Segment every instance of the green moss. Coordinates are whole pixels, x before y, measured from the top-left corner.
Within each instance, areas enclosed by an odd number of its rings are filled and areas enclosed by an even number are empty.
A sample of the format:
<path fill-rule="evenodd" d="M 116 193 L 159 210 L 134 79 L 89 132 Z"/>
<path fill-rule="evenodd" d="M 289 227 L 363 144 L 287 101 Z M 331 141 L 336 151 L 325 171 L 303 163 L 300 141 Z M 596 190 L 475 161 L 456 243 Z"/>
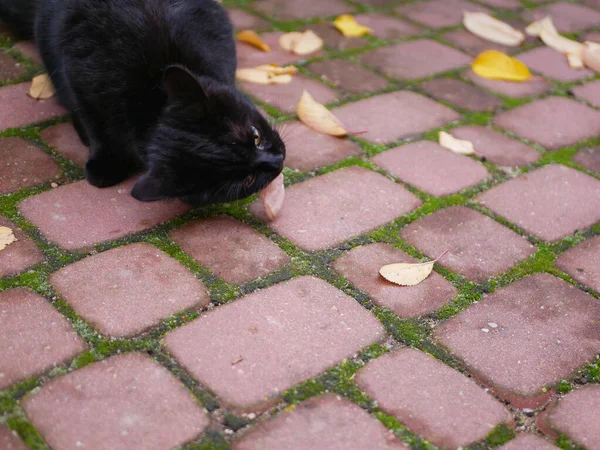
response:
<path fill-rule="evenodd" d="M 600 358 L 598 358 L 594 361 L 584 368 L 584 374 L 587 379 L 588 380 L 593 383 L 600 383 Z"/>
<path fill-rule="evenodd" d="M 28 447 L 32 450 L 50 450 L 50 447 L 45 442 L 33 425 L 28 421 L 23 411 L 19 407 L 5 420 L 8 427 L 17 432 L 19 436 Z"/>
<path fill-rule="evenodd" d="M 584 447 L 580 446 L 577 444 L 569 440 L 567 436 L 563 435 L 560 435 L 555 442 L 556 446 L 564 450 L 585 450 Z"/>
<path fill-rule="evenodd" d="M 200 442 L 196 443 L 192 443 L 188 444 L 181 449 L 185 450 L 230 450 L 231 446 L 224 438 L 221 434 L 216 431 L 208 429 L 204 434 Z"/>
<path fill-rule="evenodd" d="M 413 450 L 436 450 L 436 447 L 413 433 L 397 421 L 394 417 L 390 416 L 383 412 L 377 411 L 375 415 L 387 428 L 393 431 L 396 436 Z"/>
<path fill-rule="evenodd" d="M 398 340 L 408 345 L 415 345 L 427 338 L 429 331 L 425 329 L 425 327 L 410 320 L 402 319 L 386 308 L 376 307 L 373 312 L 383 324 L 388 332 Z"/>
<path fill-rule="evenodd" d="M 564 394 L 569 392 L 573 389 L 573 385 L 567 381 L 566 380 L 562 380 L 558 385 L 557 388 L 558 392 L 562 393 Z"/>
<path fill-rule="evenodd" d="M 486 441 L 489 445 L 493 446 L 497 446 L 502 445 L 515 438 L 515 434 L 514 430 L 505 424 L 500 424 L 486 437 Z"/>
<path fill-rule="evenodd" d="M 247 419 L 231 413 L 226 412 L 224 416 L 224 422 L 226 426 L 234 431 L 237 431 L 247 426 L 251 421 Z"/>

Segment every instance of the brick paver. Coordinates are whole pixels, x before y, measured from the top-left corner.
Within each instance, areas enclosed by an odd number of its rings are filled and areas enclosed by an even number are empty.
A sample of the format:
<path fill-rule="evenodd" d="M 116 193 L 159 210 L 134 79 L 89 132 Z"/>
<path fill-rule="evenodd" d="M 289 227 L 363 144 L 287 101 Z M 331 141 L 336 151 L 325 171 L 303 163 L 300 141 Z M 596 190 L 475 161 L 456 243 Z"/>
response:
<path fill-rule="evenodd" d="M 9 429 L 5 426 L 0 423 L 0 447 L 4 450 L 27 450 L 28 447 L 20 440 L 17 434 Z"/>
<path fill-rule="evenodd" d="M 217 310 L 173 332 L 166 337 L 166 344 L 169 351 L 189 372 L 226 402 L 240 408 L 254 408 L 264 401 L 277 396 L 294 385 L 317 375 L 366 346 L 383 338 L 384 334 L 382 325 L 354 300 L 323 281 L 312 277 L 303 277 L 255 293 Z"/>
<path fill-rule="evenodd" d="M 199 404 L 174 376 L 144 355 L 135 353 L 110 358 L 49 382 L 38 391 L 30 394 L 23 400 L 23 407 L 27 415 L 52 448 L 69 449 L 87 448 L 98 449 L 104 448 L 143 449 L 170 449 L 191 440 L 200 435 L 209 422 Z"/>
<path fill-rule="evenodd" d="M 500 51 L 504 53 L 509 53 L 514 52 L 514 47 L 510 47 L 488 41 L 481 38 L 463 29 L 457 29 L 459 30 L 450 31 L 444 34 L 443 37 L 447 42 L 453 44 L 460 49 L 472 56 L 475 56 L 484 51 L 492 49 Z"/>
<path fill-rule="evenodd" d="M 0 216 L 0 227 L 7 227 L 11 229 L 17 241 L 12 243 L 0 252 L 0 278 L 16 275 L 30 268 L 31 267 L 44 261 L 44 257 L 42 253 L 35 243 L 19 228 L 15 224 Z"/>
<path fill-rule="evenodd" d="M 523 434 L 519 435 L 508 443 L 500 447 L 500 449 L 505 450 L 556 450 L 557 448 L 548 441 L 542 438 L 532 434 Z"/>
<path fill-rule="evenodd" d="M 539 403 L 534 396 L 541 394 L 544 386 L 551 385 L 569 377 L 577 368 L 595 357 L 600 343 L 600 304 L 596 299 L 565 282 L 548 274 L 537 274 L 525 278 L 495 292 L 443 324 L 436 332 L 437 337 L 471 368 L 479 376 L 495 387 L 516 406 Z"/>
<path fill-rule="evenodd" d="M 356 15 L 356 20 L 361 24 L 368 27 L 373 31 L 373 35 L 382 39 L 395 39 L 418 34 L 422 31 L 420 28 L 405 21 L 401 20 L 396 17 L 389 16 L 382 13 L 368 13 L 364 14 Z"/>
<path fill-rule="evenodd" d="M 278 42 L 280 37 L 283 33 L 279 32 L 261 33 L 261 39 L 271 47 L 271 52 L 263 52 L 244 42 L 238 42 L 237 49 L 237 55 L 238 65 L 240 68 L 253 67 L 264 64 L 288 64 L 300 61 L 306 58 L 305 56 L 296 55 L 286 51 L 281 48 Z"/>
<path fill-rule="evenodd" d="M 259 30 L 263 28 L 267 28 L 267 22 L 257 16 L 247 12 L 239 8 L 229 8 L 228 11 L 231 21 L 233 25 L 236 30 L 244 30 L 248 29 Z"/>
<path fill-rule="evenodd" d="M 428 0 L 430 1 L 416 2 L 397 8 L 396 11 L 424 25 L 434 28 L 442 28 L 456 25 L 461 23 L 464 10 L 476 12 L 475 11 L 489 12 L 489 9 L 480 6 L 464 0 Z"/>
<path fill-rule="evenodd" d="M 267 16 L 282 20 L 304 19 L 314 17 L 324 17 L 337 15 L 350 12 L 351 8 L 346 3 L 341 0 L 329 0 L 326 2 L 319 0 L 306 0 L 302 2 L 291 2 L 283 0 L 257 0 L 253 5 L 254 8 Z"/>
<path fill-rule="evenodd" d="M 502 101 L 498 98 L 490 94 L 458 80 L 451 79 L 439 78 L 428 82 L 422 85 L 423 90 L 431 96 L 439 100 L 445 101 L 459 107 L 472 111 L 490 111 L 501 105 Z"/>
<path fill-rule="evenodd" d="M 595 81 L 573 88 L 572 92 L 578 97 L 588 102 L 594 106 L 600 107 L 600 81 Z"/>
<path fill-rule="evenodd" d="M 346 50 L 368 46 L 368 40 L 363 37 L 345 37 L 330 23 L 326 22 L 324 23 L 320 23 L 307 25 L 301 28 L 301 31 L 311 30 L 319 36 L 324 42 L 325 47 L 332 50 Z M 324 53 L 322 52 L 318 52 L 310 56 L 318 56 Z"/>
<path fill-rule="evenodd" d="M 36 46 L 33 41 L 22 41 L 15 44 L 12 48 L 18 51 L 23 55 L 34 62 L 41 65 L 42 63 L 42 59 L 37 47 Z"/>
<path fill-rule="evenodd" d="M 464 73 L 464 77 L 479 86 L 488 89 L 493 92 L 504 95 L 508 97 L 521 98 L 537 96 L 549 91 L 553 88 L 552 82 L 540 76 L 534 76 L 528 81 L 518 83 L 509 81 L 485 79 L 475 75 L 470 69 Z"/>
<path fill-rule="evenodd" d="M 548 6 L 544 6 L 524 14 L 525 19 L 530 20 L 539 20 L 547 15 L 551 16 L 555 25 L 559 32 L 570 33 L 581 31 L 585 29 L 597 26 L 600 21 L 600 12 L 594 10 L 582 5 L 564 2 L 559 2 Z"/>
<path fill-rule="evenodd" d="M 21 64 L 14 59 L 9 55 L 3 52 L 0 52 L 0 80 L 4 80 L 17 78 L 22 76 L 25 74 L 25 70 Z"/>
<path fill-rule="evenodd" d="M 0 348 L 0 390 L 6 388 L 12 384 L 37 375 L 69 360 L 85 350 L 86 346 L 83 341 L 73 330 L 69 322 L 43 298 L 28 289 L 18 288 L 0 292 L 0 340 L 3 344 Z"/>
<path fill-rule="evenodd" d="M 30 83 L 24 83 L 20 84 L 7 86 L 0 88 L 0 104 L 7 105 L 0 109 L 0 131 L 10 128 L 18 127 L 51 119 L 66 114 L 65 110 L 55 103 L 53 99 L 37 101 L 27 96 L 30 87 Z"/>
<path fill-rule="evenodd" d="M 577 70 L 570 68 L 566 58 L 560 53 L 548 47 L 542 47 L 520 54 L 517 58 L 525 63 L 531 70 L 538 72 L 550 78 L 564 82 L 570 82 L 579 80 L 591 76 L 593 72 L 586 69 L 581 69 Z"/>
<path fill-rule="evenodd" d="M 559 256 L 556 260 L 555 264 L 570 275 L 576 280 L 590 287 L 600 293 L 600 236 L 587 240 Z"/>
<path fill-rule="evenodd" d="M 574 161 L 589 169 L 598 173 L 600 173 L 600 147 L 588 147 L 580 150 L 574 158 Z"/>
<path fill-rule="evenodd" d="M 323 79 L 335 85 L 335 86 L 351 93 L 356 93 L 374 91 L 385 88 L 389 84 L 387 80 L 366 69 L 360 65 L 344 60 L 328 60 L 330 61 L 318 62 L 310 65 L 309 70 Z"/>
<path fill-rule="evenodd" d="M 88 159 L 89 150 L 81 141 L 71 123 L 63 123 L 45 129 L 40 133 L 40 137 L 49 145 L 55 149 L 67 158 L 83 168 Z"/>

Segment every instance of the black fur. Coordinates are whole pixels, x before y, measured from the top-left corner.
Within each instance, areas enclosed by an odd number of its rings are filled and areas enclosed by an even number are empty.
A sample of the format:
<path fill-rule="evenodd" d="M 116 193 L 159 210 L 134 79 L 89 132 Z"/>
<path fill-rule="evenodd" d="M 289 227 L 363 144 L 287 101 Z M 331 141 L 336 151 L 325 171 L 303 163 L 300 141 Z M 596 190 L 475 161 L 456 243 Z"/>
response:
<path fill-rule="evenodd" d="M 45 65 L 56 87 L 60 102 L 71 112 L 74 125 L 84 143 L 90 146 L 90 157 L 86 167 L 86 178 L 97 187 L 113 186 L 141 169 L 145 172 L 132 189 L 132 195 L 139 200 L 148 201 L 177 197 L 194 204 L 230 201 L 248 196 L 263 188 L 281 172 L 285 155 L 285 144 L 248 99 L 235 88 L 236 55 L 231 26 L 225 10 L 213 0 L 0 0 L 0 15 L 26 34 L 31 23 L 25 17 L 35 17 L 35 37 Z M 262 137 L 257 146 L 254 126 Z"/>

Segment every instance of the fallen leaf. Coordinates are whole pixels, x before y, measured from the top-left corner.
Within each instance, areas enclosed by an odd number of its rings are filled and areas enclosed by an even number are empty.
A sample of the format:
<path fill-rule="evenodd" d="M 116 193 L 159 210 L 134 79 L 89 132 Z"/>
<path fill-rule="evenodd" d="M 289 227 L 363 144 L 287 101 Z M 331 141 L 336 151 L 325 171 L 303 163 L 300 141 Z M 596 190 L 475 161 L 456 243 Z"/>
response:
<path fill-rule="evenodd" d="M 244 360 L 244 358 L 240 356 L 240 357 L 231 362 L 232 365 L 236 365 L 240 363 Z"/>
<path fill-rule="evenodd" d="M 584 49 L 583 44 L 560 35 L 554 25 L 550 16 L 547 16 L 542 19 L 531 24 L 526 28 L 526 32 L 532 36 L 538 37 L 543 41 L 545 45 L 567 56 L 569 65 L 573 69 L 584 69 L 583 53 Z"/>
<path fill-rule="evenodd" d="M 372 33 L 371 29 L 358 23 L 352 15 L 345 14 L 336 18 L 333 23 L 336 28 L 341 32 L 343 36 L 348 37 L 359 37 L 367 35 Z"/>
<path fill-rule="evenodd" d="M 28 95 L 33 98 L 39 100 L 49 99 L 55 95 L 55 90 L 51 80 L 47 74 L 43 74 L 33 77 L 31 86 Z"/>
<path fill-rule="evenodd" d="M 280 46 L 285 50 L 289 51 L 298 55 L 308 55 L 322 49 L 323 45 L 323 40 L 311 30 L 308 30 L 302 33 L 296 32 L 282 34 L 279 40 Z"/>
<path fill-rule="evenodd" d="M 270 52 L 271 48 L 268 44 L 264 43 L 260 37 L 255 31 L 251 30 L 244 30 L 236 33 L 236 39 L 242 42 L 247 43 L 265 52 Z"/>
<path fill-rule="evenodd" d="M 585 66 L 583 59 L 583 51 L 581 55 L 580 55 L 568 53 L 567 55 L 568 63 L 571 68 L 576 70 L 580 70 L 584 68 Z"/>
<path fill-rule="evenodd" d="M 281 209 L 284 201 L 285 196 L 284 177 L 282 172 L 278 177 L 273 180 L 268 186 L 261 191 L 260 196 L 266 213 L 270 220 L 274 220 Z"/>
<path fill-rule="evenodd" d="M 518 46 L 524 41 L 525 37 L 523 33 L 517 30 L 508 24 L 497 19 L 485 13 L 479 12 L 470 12 L 464 11 L 463 24 L 467 30 L 479 37 L 489 41 L 507 46 Z"/>
<path fill-rule="evenodd" d="M 286 66 L 282 67 L 275 64 L 268 64 L 266 65 L 259 65 L 256 69 L 266 72 L 273 75 L 292 75 L 297 74 L 298 70 L 295 66 L 291 65 Z"/>
<path fill-rule="evenodd" d="M 401 286 L 414 286 L 425 280 L 431 273 L 435 263 L 448 253 L 448 250 L 434 260 L 426 263 L 399 263 L 387 265 L 382 267 L 379 272 L 386 280 Z"/>
<path fill-rule="evenodd" d="M 324 134 L 340 137 L 347 135 L 348 133 L 338 120 L 326 107 L 319 103 L 305 90 L 298 104 L 296 112 L 301 121 L 311 128 Z"/>
<path fill-rule="evenodd" d="M 245 69 L 238 69 L 236 72 L 236 79 L 256 84 L 268 85 L 269 84 L 289 84 L 292 80 L 292 76 L 287 74 L 279 75 L 273 75 L 268 72 L 261 70 L 257 68 L 249 68 Z"/>
<path fill-rule="evenodd" d="M 529 25 L 524 31 L 529 35 L 535 37 L 539 37 L 542 31 L 544 30 L 550 33 L 559 34 L 553 23 L 551 16 L 547 16 L 542 19 L 534 22 Z"/>
<path fill-rule="evenodd" d="M 9 245 L 17 241 L 17 239 L 14 235 L 12 230 L 8 227 L 0 226 L 0 251 L 3 250 Z"/>
<path fill-rule="evenodd" d="M 525 81 L 531 78 L 531 74 L 528 68 L 523 62 L 495 50 L 486 50 L 476 57 L 471 66 L 474 73 L 484 78 L 505 80 L 510 81 Z"/>
<path fill-rule="evenodd" d="M 296 41 L 302 36 L 302 32 L 288 32 L 290 33 L 285 33 L 280 36 L 279 40 L 279 44 L 281 48 L 289 52 L 293 52 L 293 47 Z"/>
<path fill-rule="evenodd" d="M 588 41 L 584 43 L 583 57 L 584 65 L 596 72 L 600 73 L 600 44 Z"/>
<path fill-rule="evenodd" d="M 471 141 L 457 139 L 450 134 L 443 131 L 439 133 L 439 144 L 443 147 L 456 153 L 464 155 L 468 155 L 475 154 L 474 147 Z"/>

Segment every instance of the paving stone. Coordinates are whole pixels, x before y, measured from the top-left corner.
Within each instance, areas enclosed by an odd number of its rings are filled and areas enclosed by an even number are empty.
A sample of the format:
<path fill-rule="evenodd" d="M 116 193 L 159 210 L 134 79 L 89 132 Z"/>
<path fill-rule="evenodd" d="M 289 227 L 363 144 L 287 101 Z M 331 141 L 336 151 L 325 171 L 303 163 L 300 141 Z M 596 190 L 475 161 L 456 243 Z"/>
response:
<path fill-rule="evenodd" d="M 454 271 L 474 281 L 481 282 L 491 277 L 504 272 L 535 252 L 535 248 L 525 239 L 488 217 L 462 206 L 454 206 L 434 213 L 415 222 L 403 229 L 400 234 L 406 240 L 430 257 L 435 258 L 446 250 L 450 251 L 440 263 Z"/>
<path fill-rule="evenodd" d="M 492 49 L 500 51 L 504 53 L 512 53 L 515 51 L 515 47 L 510 47 L 494 43 L 483 39 L 463 29 L 451 31 L 443 35 L 443 38 L 448 42 L 453 44 L 472 56 L 475 56 L 484 51 Z"/>
<path fill-rule="evenodd" d="M 398 3 L 398 0 L 357 0 L 353 2 L 355 3 L 372 6 L 377 7 L 386 7 L 391 6 Z"/>
<path fill-rule="evenodd" d="M 26 71 L 21 64 L 6 53 L 0 51 L 0 80 L 5 80 L 17 78 L 25 75 Z"/>
<path fill-rule="evenodd" d="M 200 308 L 210 302 L 205 287 L 196 277 L 178 262 L 155 247 L 146 243 L 139 243 L 117 248 L 89 257 L 65 267 L 51 276 L 50 281 L 62 298 L 70 304 L 77 313 L 102 333 L 115 337 L 130 337 L 157 325 L 166 318 L 181 311 Z"/>
<path fill-rule="evenodd" d="M 422 85 L 422 89 L 427 93 L 438 100 L 442 100 L 464 109 L 471 111 L 492 111 L 504 103 L 498 98 L 461 81 L 447 78 L 441 78 L 429 81 Z"/>
<path fill-rule="evenodd" d="M 462 23 L 463 13 L 464 10 L 475 12 L 479 11 L 484 12 L 491 12 L 487 8 L 462 0 L 430 0 L 432 1 L 416 2 L 397 8 L 396 11 L 418 22 L 433 28 L 442 28 L 457 25 Z"/>
<path fill-rule="evenodd" d="M 600 181 L 574 169 L 559 165 L 549 165 L 498 186 L 478 197 L 480 203 L 527 231 L 544 240 L 553 241 L 564 237 L 592 225 L 600 219 Z"/>
<path fill-rule="evenodd" d="M 600 132 L 600 112 L 578 102 L 561 97 L 549 97 L 526 105 L 499 115 L 495 120 L 495 124 L 529 140 L 540 144 L 549 150 L 553 150 L 574 144 L 579 141 L 597 136 Z"/>
<path fill-rule="evenodd" d="M 241 68 L 253 67 L 264 64 L 275 64 L 284 65 L 294 63 L 306 59 L 306 56 L 296 55 L 282 49 L 278 42 L 280 37 L 283 33 L 279 32 L 261 33 L 261 39 L 271 47 L 271 52 L 264 52 L 246 43 L 238 41 L 236 46 L 238 66 Z M 319 55 L 322 53 L 316 53 L 310 56 Z"/>
<path fill-rule="evenodd" d="M 319 36 L 324 42 L 324 46 L 330 49 L 340 51 L 363 47 L 368 44 L 368 40 L 363 37 L 357 37 L 353 38 L 345 37 L 329 22 L 323 22 L 325 23 L 311 24 L 301 28 L 302 31 L 311 30 Z M 308 57 L 312 58 L 320 53 L 310 54 Z"/>
<path fill-rule="evenodd" d="M 349 157 L 362 154 L 362 149 L 357 145 L 348 139 L 342 139 L 314 131 L 300 122 L 286 122 L 280 127 L 280 131 L 284 137 L 286 145 L 286 158 L 285 165 L 290 168 L 305 171 L 310 171 L 320 167 L 329 165 Z"/>
<path fill-rule="evenodd" d="M 47 128 L 40 133 L 41 138 L 47 143 L 67 158 L 74 162 L 81 167 L 84 167 L 88 159 L 89 154 L 89 150 L 81 141 L 71 123 L 63 123 Z"/>
<path fill-rule="evenodd" d="M 467 79 L 479 86 L 509 97 L 520 98 L 532 97 L 540 95 L 551 90 L 553 86 L 551 82 L 543 77 L 539 76 L 533 76 L 530 80 L 523 82 L 515 82 L 499 80 L 486 79 L 478 76 L 469 70 L 462 75 Z"/>
<path fill-rule="evenodd" d="M 235 30 L 244 30 L 248 29 L 257 30 L 268 27 L 267 22 L 261 18 L 239 8 L 229 8 L 228 13 L 233 26 Z"/>
<path fill-rule="evenodd" d="M 591 148 L 587 147 L 580 150 L 574 158 L 574 161 L 589 169 L 594 171 L 600 173 L 600 147 L 595 147 Z"/>
<path fill-rule="evenodd" d="M 5 277 L 13 276 L 23 272 L 31 267 L 44 261 L 44 256 L 41 251 L 33 241 L 19 228 L 15 224 L 0 216 L 0 227 L 7 227 L 12 229 L 17 241 L 9 245 L 0 252 L 0 278 Z"/>
<path fill-rule="evenodd" d="M 542 438 L 532 434 L 517 434 L 517 437 L 499 448 L 501 450 L 556 450 L 557 448 L 549 442 Z"/>
<path fill-rule="evenodd" d="M 548 417 L 548 421 L 551 426 L 565 434 L 579 444 L 590 450 L 596 450 L 600 449 L 600 428 L 598 425 L 598 417 L 600 413 L 600 386 L 596 385 L 588 385 L 566 395 L 563 399 L 559 400 L 558 405 L 549 412 Z"/>
<path fill-rule="evenodd" d="M 567 58 L 562 54 L 548 47 L 540 47 L 518 55 L 518 59 L 525 63 L 531 70 L 538 72 L 548 77 L 564 82 L 570 82 L 579 80 L 593 75 L 592 71 L 586 69 L 576 70 L 570 68 Z"/>
<path fill-rule="evenodd" d="M 346 60 L 329 60 L 311 64 L 309 68 L 312 72 L 339 88 L 352 93 L 357 93 L 373 91 L 385 88 L 389 84 L 387 80 L 359 65 Z"/>
<path fill-rule="evenodd" d="M 290 413 L 283 412 L 271 420 L 259 426 L 233 445 L 234 450 L 304 450 L 323 449 L 332 450 L 365 449 L 376 450 L 409 449 L 396 439 L 383 424 L 359 407 L 348 400 L 331 394 L 327 394 L 301 403 Z"/>
<path fill-rule="evenodd" d="M 600 80 L 598 80 L 573 88 L 572 91 L 576 96 L 585 100 L 595 106 L 600 108 Z"/>
<path fill-rule="evenodd" d="M 420 39 L 381 48 L 365 53 L 360 56 L 361 61 L 377 69 L 386 74 L 401 80 L 405 80 L 426 77 L 437 73 L 444 72 L 466 65 L 471 61 L 470 57 L 456 50 L 429 39 Z"/>
<path fill-rule="evenodd" d="M 5 105 L 0 111 L 0 131 L 12 128 L 18 127 L 51 119 L 60 116 L 65 115 L 67 112 L 52 99 L 46 100 L 35 100 L 27 96 L 31 83 L 20 83 L 22 84 L 11 85 L 0 88 L 0 104 Z"/>
<path fill-rule="evenodd" d="M 454 449 L 482 439 L 499 424 L 510 422 L 511 418 L 506 408 L 486 393 L 473 381 L 427 354 L 415 349 L 403 349 L 385 355 L 369 363 L 356 377 L 357 384 L 379 403 L 380 408 L 394 416 L 409 429 L 442 449 Z"/>
<path fill-rule="evenodd" d="M 585 41 L 600 42 L 600 32 L 595 31 L 591 31 L 591 32 L 584 33 L 582 36 L 581 41 Z"/>
<path fill-rule="evenodd" d="M 542 393 L 542 388 L 569 377 L 576 369 L 595 357 L 600 343 L 600 304 L 597 300 L 564 281 L 547 274 L 535 274 L 500 289 L 441 325 L 435 333 L 441 342 L 468 365 L 476 375 L 494 386 L 500 394 L 510 399 L 515 407 L 520 408 L 531 402 L 530 407 L 534 408 L 541 403 L 534 398 Z"/>
<path fill-rule="evenodd" d="M 522 7 L 521 3 L 517 0 L 482 0 L 482 3 L 493 8 L 506 9 L 518 9 Z"/>
<path fill-rule="evenodd" d="M 28 198 L 19 205 L 19 211 L 49 239 L 67 250 L 72 250 L 88 247 L 101 242 L 117 239 L 130 234 L 149 229 L 178 215 L 191 209 L 191 207 L 174 200 L 149 203 L 139 202 L 129 195 L 135 180 L 129 180 L 114 187 L 99 189 L 84 181 L 71 184 Z"/>
<path fill-rule="evenodd" d="M 228 216 L 220 216 L 190 222 L 172 232 L 170 236 L 184 251 L 201 264 L 207 267 L 217 276 L 230 283 L 243 284 L 267 275 L 279 267 L 290 262 L 290 258 L 275 244 L 263 235 L 257 232 L 250 227 Z"/>
<path fill-rule="evenodd" d="M 13 49 L 18 51 L 26 57 L 36 63 L 40 65 L 42 64 L 42 59 L 38 49 L 36 45 L 33 41 L 23 41 L 16 43 L 13 47 Z"/>
<path fill-rule="evenodd" d="M 400 288 L 396 285 L 385 280 L 379 274 L 379 270 L 383 265 L 402 262 L 410 263 L 420 262 L 401 251 L 387 244 L 378 243 L 374 244 L 358 247 L 346 253 L 335 262 L 334 266 L 336 270 L 357 287 L 368 294 L 376 305 L 386 307 L 403 317 L 416 317 L 437 310 L 452 300 L 457 294 L 456 289 L 440 275 L 434 272 L 423 282 L 416 286 Z"/>
<path fill-rule="evenodd" d="M 368 13 L 364 14 L 356 15 L 356 20 L 361 24 L 370 28 L 373 30 L 373 36 L 386 40 L 391 39 L 395 39 L 415 35 L 420 33 L 421 29 L 415 25 L 409 23 L 394 17 L 380 13 Z"/>
<path fill-rule="evenodd" d="M 19 438 L 17 434 L 5 426 L 0 423 L 0 448 L 4 450 L 27 450 L 28 448 Z"/>
<path fill-rule="evenodd" d="M 286 201 L 279 215 L 269 226 L 299 246 L 309 251 L 322 250 L 364 233 L 371 231 L 411 211 L 421 205 L 420 201 L 403 187 L 376 173 L 360 167 L 351 167 L 332 172 L 293 186 L 286 190 Z M 250 211 L 262 220 L 267 221 L 262 206 L 257 202 L 251 206 Z"/>
<path fill-rule="evenodd" d="M 24 288 L 6 290 L 0 293 L 0 340 L 3 344 L 0 348 L 0 390 L 4 389 L 17 382 L 42 373 L 57 365 L 67 362 L 86 349 L 84 342 L 74 331 L 68 321 L 43 298 L 34 292 Z"/>
<path fill-rule="evenodd" d="M 556 259 L 555 263 L 559 268 L 567 273 L 576 280 L 594 289 L 595 291 L 600 292 L 600 236 L 595 237 L 587 240 L 565 252 Z"/>
<path fill-rule="evenodd" d="M 583 0 L 583 3 L 591 8 L 600 9 L 600 0 Z"/>
<path fill-rule="evenodd" d="M 321 0 L 303 0 L 301 3 L 293 0 L 260 0 L 253 2 L 252 7 L 256 10 L 261 12 L 267 16 L 279 20 L 286 20 L 286 21 L 318 17 L 322 18 L 341 14 L 351 12 L 352 8 L 341 0 L 328 0 L 325 2 Z"/>
<path fill-rule="evenodd" d="M 240 83 L 242 89 L 260 101 L 271 105 L 286 113 L 293 113 L 295 110 L 304 90 L 307 90 L 319 102 L 324 104 L 329 103 L 337 99 L 338 93 L 316 80 L 300 75 L 296 75 L 291 83 L 287 84 L 273 85 L 261 85 L 244 82 Z"/>
<path fill-rule="evenodd" d="M 360 138 L 375 143 L 385 143 L 418 135 L 430 129 L 437 128 L 459 119 L 460 115 L 454 111 L 432 100 L 418 94 L 407 91 L 399 91 L 364 99 L 360 101 L 348 104 L 334 110 L 335 115 L 349 130 L 366 131 Z"/>
<path fill-rule="evenodd" d="M 489 177 L 489 171 L 479 162 L 466 156 L 460 155 L 443 148 L 436 143 L 429 141 L 420 141 L 408 144 L 383 152 L 374 158 L 375 163 L 400 179 L 434 196 L 442 196 L 455 193 L 481 182 Z"/>
<path fill-rule="evenodd" d="M 561 2 L 546 6 L 525 12 L 524 17 L 530 21 L 541 19 L 547 15 L 551 16 L 555 25 L 559 32 L 566 33 L 572 33 L 596 26 L 600 23 L 600 13 L 585 6 L 572 3 Z"/>
<path fill-rule="evenodd" d="M 538 160 L 541 155 L 537 151 L 517 140 L 509 137 L 503 134 L 482 126 L 466 126 L 452 129 L 452 135 L 459 139 L 467 140 L 472 142 L 477 152 L 485 157 L 488 161 L 501 166 L 516 166 L 532 164 Z"/>
<path fill-rule="evenodd" d="M 198 437 L 209 422 L 202 408 L 180 382 L 164 368 L 140 353 L 129 353 L 98 362 L 51 381 L 25 397 L 23 407 L 27 415 L 40 433 L 52 448 L 69 450 L 78 448 L 101 449 L 166 450 L 183 444 Z"/>
<path fill-rule="evenodd" d="M 383 339 L 385 333 L 379 321 L 353 299 L 320 279 L 309 277 L 301 277 L 254 293 L 208 313 L 203 317 L 172 332 L 165 339 L 168 350 L 194 377 L 229 404 L 242 409 L 258 407 L 269 398 L 276 398 L 284 391 L 301 382 L 316 376 L 368 345 Z"/>

